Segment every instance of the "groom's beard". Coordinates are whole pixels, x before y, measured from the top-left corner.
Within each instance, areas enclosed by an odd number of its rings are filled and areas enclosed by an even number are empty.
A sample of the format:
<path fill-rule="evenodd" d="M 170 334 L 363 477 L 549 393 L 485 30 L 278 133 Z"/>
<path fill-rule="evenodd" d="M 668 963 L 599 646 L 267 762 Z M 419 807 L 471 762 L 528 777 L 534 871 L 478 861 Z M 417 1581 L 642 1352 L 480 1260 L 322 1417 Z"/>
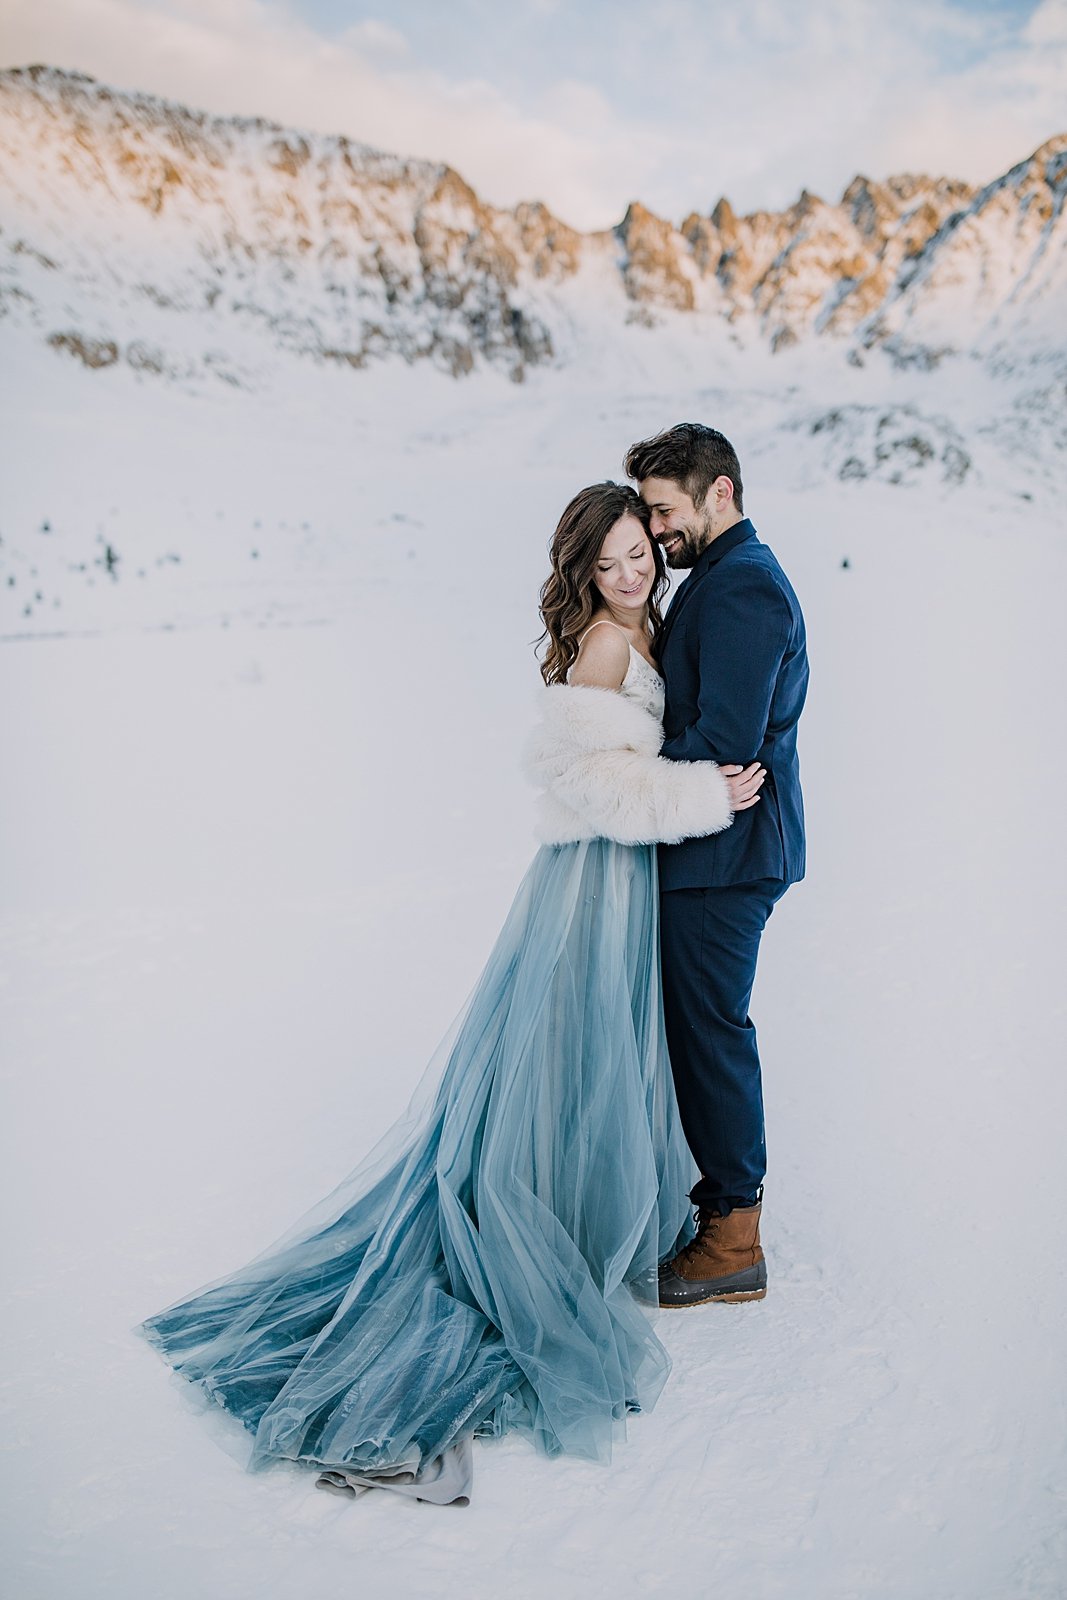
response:
<path fill-rule="evenodd" d="M 693 566 L 710 541 L 711 534 L 710 519 L 705 519 L 697 529 L 688 528 L 676 529 L 659 541 L 668 567 L 675 569 L 688 569 Z M 681 541 L 670 553 L 665 547 L 666 540 L 672 537 L 677 538 Z"/>

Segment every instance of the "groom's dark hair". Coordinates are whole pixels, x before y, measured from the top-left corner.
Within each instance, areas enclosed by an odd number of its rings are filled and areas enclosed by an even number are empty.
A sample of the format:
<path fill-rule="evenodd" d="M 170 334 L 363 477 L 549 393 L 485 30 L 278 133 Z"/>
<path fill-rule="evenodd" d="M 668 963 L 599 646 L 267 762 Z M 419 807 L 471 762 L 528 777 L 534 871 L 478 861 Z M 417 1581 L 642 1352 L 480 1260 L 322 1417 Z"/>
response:
<path fill-rule="evenodd" d="M 697 423 L 678 424 L 652 438 L 632 444 L 625 457 L 625 470 L 628 476 L 639 482 L 650 477 L 664 478 L 678 484 L 691 499 L 695 508 L 702 507 L 711 484 L 720 476 L 727 476 L 733 484 L 735 506 L 739 514 L 743 509 L 743 489 L 738 458 L 734 448 L 721 432 Z"/>

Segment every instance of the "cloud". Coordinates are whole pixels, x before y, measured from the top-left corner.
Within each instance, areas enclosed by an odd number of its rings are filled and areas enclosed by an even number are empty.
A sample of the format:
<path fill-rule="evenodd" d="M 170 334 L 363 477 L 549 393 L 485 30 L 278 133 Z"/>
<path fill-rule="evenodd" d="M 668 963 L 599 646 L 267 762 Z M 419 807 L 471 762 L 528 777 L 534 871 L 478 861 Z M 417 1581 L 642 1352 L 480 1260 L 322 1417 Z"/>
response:
<path fill-rule="evenodd" d="M 799 8 L 790 0 L 749 0 L 745 7 L 706 0 L 662 0 L 652 9 L 634 0 L 593 0 L 574 9 L 543 0 L 488 13 L 476 0 L 452 0 L 446 53 L 421 0 L 390 4 L 386 20 L 368 15 L 331 38 L 281 0 L 6 0 L 5 55 L 10 65 L 42 60 L 223 114 L 261 115 L 315 131 L 347 134 L 385 149 L 451 163 L 492 203 L 539 197 L 576 227 L 608 227 L 634 197 L 676 219 L 726 193 L 739 208 L 787 205 L 804 185 L 834 199 L 856 171 L 924 170 L 989 180 L 1067 124 L 1067 0 L 1043 0 L 1028 11 L 965 8 L 952 0 L 823 0 Z"/>
<path fill-rule="evenodd" d="M 397 58 L 408 55 L 409 45 L 405 36 L 395 28 L 376 19 L 366 19 L 345 29 L 340 36 L 340 41 L 361 55 Z"/>
<path fill-rule="evenodd" d="M 1023 30 L 1023 37 L 1026 42 L 1035 46 L 1058 45 L 1067 45 L 1067 0 L 1043 0 L 1028 20 Z"/>

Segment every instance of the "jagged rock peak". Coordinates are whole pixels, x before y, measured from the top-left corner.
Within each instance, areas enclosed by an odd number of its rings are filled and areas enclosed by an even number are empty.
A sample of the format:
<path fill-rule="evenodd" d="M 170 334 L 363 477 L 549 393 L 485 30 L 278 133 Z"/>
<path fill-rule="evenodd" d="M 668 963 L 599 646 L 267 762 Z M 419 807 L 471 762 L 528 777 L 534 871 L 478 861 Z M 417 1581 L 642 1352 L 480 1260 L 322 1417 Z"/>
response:
<path fill-rule="evenodd" d="M 787 209 L 738 214 L 724 196 L 707 216 L 694 211 L 677 227 L 634 199 L 616 228 L 581 234 L 535 200 L 506 209 L 489 204 L 448 164 L 396 156 L 341 135 L 289 128 L 262 117 L 220 116 L 100 83 L 88 74 L 37 64 L 0 71 L 0 318 L 36 328 L 53 349 L 96 367 L 126 360 L 141 373 L 177 370 L 178 316 L 202 322 L 206 349 L 244 350 L 211 368 L 240 383 L 271 350 L 356 368 L 384 356 L 430 360 L 457 375 L 489 362 L 519 380 L 533 364 L 559 359 L 591 319 L 655 325 L 664 315 L 689 314 L 730 325 L 732 340 L 764 340 L 776 351 L 810 338 L 837 338 L 856 364 L 878 347 L 898 362 L 931 364 L 961 349 L 1064 344 L 1066 133 L 1052 139 L 985 187 L 908 172 L 881 180 L 857 174 L 835 205 L 805 188 Z"/>

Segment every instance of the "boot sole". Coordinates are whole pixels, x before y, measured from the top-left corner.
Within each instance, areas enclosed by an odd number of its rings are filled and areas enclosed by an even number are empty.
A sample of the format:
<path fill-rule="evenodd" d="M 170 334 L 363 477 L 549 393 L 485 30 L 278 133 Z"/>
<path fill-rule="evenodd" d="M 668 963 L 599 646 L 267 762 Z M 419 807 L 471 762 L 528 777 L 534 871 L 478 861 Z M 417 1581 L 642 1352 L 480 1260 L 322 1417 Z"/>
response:
<path fill-rule="evenodd" d="M 680 1300 L 659 1300 L 661 1309 L 686 1309 L 711 1303 L 739 1303 L 764 1299 L 767 1291 L 767 1274 L 765 1262 L 761 1261 L 754 1266 L 732 1275 L 720 1281 L 717 1286 L 713 1281 L 707 1284 L 707 1292 L 696 1298 L 690 1297 Z"/>
<path fill-rule="evenodd" d="M 683 1302 L 659 1302 L 659 1309 L 677 1310 L 694 1309 L 710 1303 L 724 1303 L 733 1304 L 761 1300 L 766 1297 L 768 1291 L 764 1288 L 759 1290 L 708 1295 L 699 1300 L 690 1300 Z"/>

